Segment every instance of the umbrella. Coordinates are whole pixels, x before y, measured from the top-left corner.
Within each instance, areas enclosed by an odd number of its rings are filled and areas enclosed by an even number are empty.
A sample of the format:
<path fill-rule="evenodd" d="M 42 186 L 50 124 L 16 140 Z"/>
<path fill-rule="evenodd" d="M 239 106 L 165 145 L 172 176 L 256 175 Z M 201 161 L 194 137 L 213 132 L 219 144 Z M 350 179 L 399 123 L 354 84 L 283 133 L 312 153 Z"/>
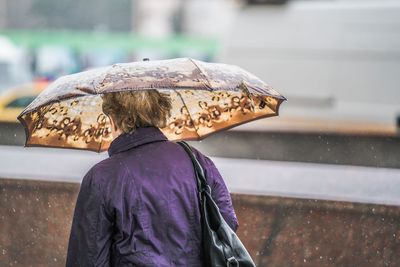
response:
<path fill-rule="evenodd" d="M 252 74 L 234 65 L 207 63 L 189 58 L 179 58 L 170 60 L 146 61 L 118 64 L 107 67 L 91 70 L 61 77 L 48 86 L 33 102 L 22 111 L 18 118 L 25 128 L 26 136 L 25 146 L 40 146 L 82 149 L 100 152 L 106 150 L 112 140 L 109 118 L 102 112 L 102 94 L 130 90 L 143 90 L 156 89 L 164 93 L 168 93 L 171 99 L 173 108 L 166 127 L 160 130 L 171 140 L 199 140 L 213 133 L 256 119 L 278 115 L 279 106 L 286 99 L 271 87 Z"/>

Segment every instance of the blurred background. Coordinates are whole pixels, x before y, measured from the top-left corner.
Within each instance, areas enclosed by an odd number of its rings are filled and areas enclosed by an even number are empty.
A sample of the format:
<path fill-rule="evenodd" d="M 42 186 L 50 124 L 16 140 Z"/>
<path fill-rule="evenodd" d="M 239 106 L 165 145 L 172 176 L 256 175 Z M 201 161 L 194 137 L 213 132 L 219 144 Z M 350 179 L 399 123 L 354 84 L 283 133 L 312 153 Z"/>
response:
<path fill-rule="evenodd" d="M 231 192 L 240 225 L 238 233 L 259 266 L 400 266 L 400 127 L 400 0 L 96 0 L 73 1 L 63 0 L 0 0 L 0 266 L 64 266 L 73 209 L 80 182 L 87 169 L 108 155 L 79 151 L 38 148 L 23 148 L 26 133 L 15 118 L 49 83 L 60 76 L 121 62 L 187 57 L 208 61 L 235 64 L 253 73 L 274 87 L 288 99 L 281 107 L 280 116 L 252 122 L 192 144 L 214 159 Z"/>

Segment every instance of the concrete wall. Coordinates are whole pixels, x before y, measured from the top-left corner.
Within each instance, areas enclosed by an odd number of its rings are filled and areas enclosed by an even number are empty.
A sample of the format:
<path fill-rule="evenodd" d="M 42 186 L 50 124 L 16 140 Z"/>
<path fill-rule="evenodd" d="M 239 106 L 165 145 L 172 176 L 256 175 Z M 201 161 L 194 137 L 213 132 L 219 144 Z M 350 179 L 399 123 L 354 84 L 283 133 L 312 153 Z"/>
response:
<path fill-rule="evenodd" d="M 315 200 L 232 194 L 233 200 L 240 224 L 238 233 L 259 266 L 313 266 L 317 267 L 332 266 L 400 266 L 400 207 Z M 76 198 L 79 188 L 79 183 L 46 182 L 9 179 L 0 179 L 0 266 L 64 266 L 71 221 Z"/>

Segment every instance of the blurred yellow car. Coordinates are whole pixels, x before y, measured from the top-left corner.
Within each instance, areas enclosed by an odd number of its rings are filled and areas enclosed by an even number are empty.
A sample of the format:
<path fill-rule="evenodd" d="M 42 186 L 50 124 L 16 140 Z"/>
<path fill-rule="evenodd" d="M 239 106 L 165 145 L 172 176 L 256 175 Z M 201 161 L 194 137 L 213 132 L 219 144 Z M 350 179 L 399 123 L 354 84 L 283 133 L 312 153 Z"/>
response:
<path fill-rule="evenodd" d="M 25 107 L 31 103 L 40 92 L 44 90 L 49 83 L 48 81 L 36 81 L 31 83 L 18 86 L 0 92 L 0 122 L 17 122 L 17 116 L 22 112 Z"/>

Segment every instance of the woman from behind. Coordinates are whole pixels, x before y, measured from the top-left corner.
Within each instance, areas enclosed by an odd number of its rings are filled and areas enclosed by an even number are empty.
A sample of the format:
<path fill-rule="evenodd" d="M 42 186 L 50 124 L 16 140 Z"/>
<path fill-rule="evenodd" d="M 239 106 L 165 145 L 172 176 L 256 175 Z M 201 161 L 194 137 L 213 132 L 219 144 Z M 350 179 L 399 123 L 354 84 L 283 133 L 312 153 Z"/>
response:
<path fill-rule="evenodd" d="M 154 90 L 110 93 L 103 96 L 103 112 L 110 118 L 113 140 L 108 150 L 109 157 L 93 166 L 83 178 L 75 209 L 68 248 L 67 267 L 78 266 L 202 266 L 201 222 L 196 178 L 191 160 L 181 146 L 168 140 L 159 129 L 165 127 L 171 108 L 171 101 L 168 95 Z M 217 204 L 224 218 L 231 228 L 236 231 L 238 224 L 229 193 L 219 172 L 212 161 L 197 150 L 193 149 L 206 174 L 207 182 L 211 187 L 213 199 Z"/>

